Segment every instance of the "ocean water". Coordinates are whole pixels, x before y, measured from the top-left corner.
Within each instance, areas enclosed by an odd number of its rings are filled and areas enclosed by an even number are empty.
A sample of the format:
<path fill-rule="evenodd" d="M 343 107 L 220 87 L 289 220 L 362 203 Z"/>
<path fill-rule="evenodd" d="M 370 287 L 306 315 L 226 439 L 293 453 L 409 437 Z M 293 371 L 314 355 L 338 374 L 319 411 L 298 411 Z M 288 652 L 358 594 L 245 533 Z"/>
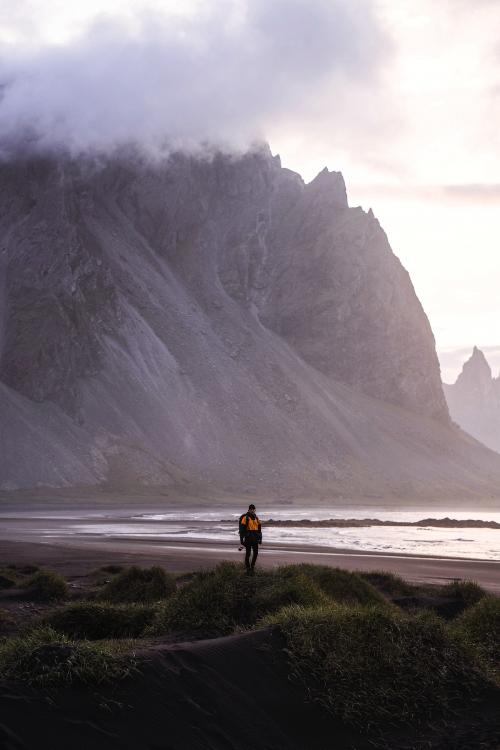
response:
<path fill-rule="evenodd" d="M 439 510 L 405 511 L 366 509 L 339 509 L 331 510 L 320 507 L 301 510 L 277 508 L 258 512 L 262 522 L 264 543 L 297 547 L 302 545 L 368 551 L 494 560 L 500 560 L 500 529 L 493 529 L 469 527 L 451 528 L 438 528 L 430 526 L 377 526 L 337 528 L 318 528 L 266 527 L 265 518 L 297 520 L 304 519 L 316 520 L 349 518 L 354 519 L 372 518 L 410 523 L 427 518 L 452 518 L 456 520 L 479 520 L 500 522 L 500 511 L 486 512 Z M 178 513 L 145 514 L 136 518 L 142 524 L 148 522 L 139 533 L 155 533 L 152 527 L 156 523 L 168 523 L 177 538 L 204 539 L 223 541 L 238 540 L 236 526 L 239 515 L 212 511 L 208 513 L 191 513 L 191 524 L 186 523 L 187 518 L 180 518 Z M 233 519 L 234 526 L 220 522 L 220 519 Z"/>
<path fill-rule="evenodd" d="M 430 526 L 375 526 L 343 528 L 314 528 L 266 527 L 266 519 L 315 520 L 351 518 L 355 519 L 374 518 L 408 523 L 428 518 L 452 518 L 458 520 L 469 519 L 500 522 L 500 511 L 454 511 L 443 509 L 400 511 L 392 509 L 357 508 L 329 509 L 324 507 L 290 508 L 278 507 L 257 508 L 263 527 L 264 544 L 300 548 L 304 546 L 362 551 L 396 553 L 491 560 L 500 560 L 500 529 L 467 527 L 455 528 L 438 528 Z M 227 507 L 219 508 L 187 510 L 179 509 L 162 512 L 122 511 L 91 511 L 85 514 L 80 511 L 21 512 L 0 513 L 0 536 L 7 538 L 29 538 L 33 541 L 53 541 L 77 537 L 88 539 L 138 540 L 165 543 L 184 540 L 192 545 L 195 541 L 238 545 L 237 520 L 242 510 L 232 512 Z"/>

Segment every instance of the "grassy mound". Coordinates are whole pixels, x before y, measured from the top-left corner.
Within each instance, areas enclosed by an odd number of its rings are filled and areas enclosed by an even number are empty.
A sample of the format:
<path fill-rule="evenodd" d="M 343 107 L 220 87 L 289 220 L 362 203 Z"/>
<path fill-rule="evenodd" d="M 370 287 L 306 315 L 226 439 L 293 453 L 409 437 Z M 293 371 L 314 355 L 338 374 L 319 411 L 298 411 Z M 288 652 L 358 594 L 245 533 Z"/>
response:
<path fill-rule="evenodd" d="M 26 592 L 27 596 L 31 599 L 41 601 L 49 601 L 62 600 L 67 598 L 69 591 L 67 582 L 63 577 L 54 571 L 46 570 L 40 570 L 33 575 L 25 582 Z"/>
<path fill-rule="evenodd" d="M 132 638 L 139 637 L 147 626 L 152 622 L 154 615 L 154 609 L 150 606 L 137 604 L 119 605 L 102 602 L 79 602 L 56 610 L 43 617 L 42 624 L 47 627 L 51 627 L 58 632 L 75 639 L 97 640 L 111 638 Z"/>
<path fill-rule="evenodd" d="M 326 602 L 327 598 L 316 583 L 297 566 L 295 570 L 284 573 L 282 569 L 258 578 L 254 593 L 254 605 L 253 614 L 254 622 L 269 613 L 275 612 L 290 604 L 296 604 L 306 607 L 317 606 Z"/>
<path fill-rule="evenodd" d="M 21 565 L 11 564 L 6 567 L 16 575 L 25 576 L 32 575 L 41 569 L 39 566 L 34 564 L 25 564 Z"/>
<path fill-rule="evenodd" d="M 13 622 L 13 619 L 9 612 L 3 609 L 0 609 L 0 634 L 10 628 Z"/>
<path fill-rule="evenodd" d="M 485 596 L 478 602 L 466 610 L 455 622 L 454 627 L 459 636 L 479 654 L 482 659 L 497 678 L 500 678 L 500 598 L 491 596 Z"/>
<path fill-rule="evenodd" d="M 8 569 L 0 569 L 0 590 L 3 590 L 13 588 L 20 584 L 15 574 L 12 570 Z"/>
<path fill-rule="evenodd" d="M 134 661 L 112 644 L 77 643 L 68 639 L 50 628 L 39 628 L 20 637 L 7 639 L 0 644 L 0 679 L 20 681 L 39 686 L 58 685 L 77 683 L 96 684 L 120 679 L 130 674 Z"/>
<path fill-rule="evenodd" d="M 284 566 L 278 569 L 277 574 L 287 577 L 300 574 L 312 580 L 329 598 L 339 602 L 366 604 L 384 603 L 384 598 L 371 583 L 363 579 L 359 574 L 350 572 L 342 569 L 304 563 L 304 564 Z"/>
<path fill-rule="evenodd" d="M 100 592 L 100 598 L 112 602 L 122 603 L 133 602 L 152 602 L 167 598 L 174 594 L 176 590 L 175 577 L 160 567 L 156 566 L 149 568 L 141 568 L 135 565 L 119 572 Z"/>
<path fill-rule="evenodd" d="M 118 574 L 124 570 L 124 566 L 115 564 L 109 564 L 100 567 L 97 572 L 100 573 L 104 573 L 114 575 Z"/>
<path fill-rule="evenodd" d="M 152 630 L 158 634 L 174 631 L 201 633 L 205 635 L 222 635 L 230 633 L 238 623 L 250 621 L 250 605 L 249 590 L 250 580 L 244 577 L 240 568 L 228 563 L 221 563 L 212 571 L 199 572 L 160 609 Z"/>
<path fill-rule="evenodd" d="M 397 597 L 410 596 L 416 588 L 407 583 L 404 579 L 397 575 L 383 571 L 371 571 L 369 572 L 360 572 L 359 575 L 361 578 L 369 583 L 385 596 L 389 598 Z"/>
<path fill-rule="evenodd" d="M 479 671 L 468 649 L 450 635 L 444 623 L 437 617 L 427 614 L 411 618 L 391 609 L 342 604 L 310 609 L 290 607 L 266 621 L 277 624 L 286 637 L 290 655 L 292 672 L 304 685 L 311 696 L 329 710 L 349 723 L 365 728 L 379 728 L 394 722 L 408 722 L 437 710 L 445 710 L 485 684 L 486 680 Z"/>
<path fill-rule="evenodd" d="M 475 604 L 485 597 L 487 593 L 483 588 L 476 583 L 471 581 L 454 581 L 441 588 L 441 592 L 445 597 L 459 601 L 465 609 Z"/>
<path fill-rule="evenodd" d="M 205 635 L 225 635 L 232 632 L 237 624 L 250 624 L 253 620 L 252 584 L 254 580 L 244 575 L 242 567 L 226 563 L 220 563 L 214 570 L 198 572 L 161 609 L 153 626 L 153 631 L 158 634 L 174 631 L 201 633 Z"/>
<path fill-rule="evenodd" d="M 153 632 L 160 634 L 176 631 L 202 634 L 207 636 L 228 634 L 238 626 L 249 626 L 254 624 L 265 614 L 276 611 L 288 604 L 296 603 L 305 606 L 313 606 L 324 602 L 326 598 L 317 585 L 299 570 L 260 571 L 253 577 L 247 576 L 242 566 L 228 563 L 221 563 L 213 570 L 195 574 L 160 610 L 153 626 Z"/>

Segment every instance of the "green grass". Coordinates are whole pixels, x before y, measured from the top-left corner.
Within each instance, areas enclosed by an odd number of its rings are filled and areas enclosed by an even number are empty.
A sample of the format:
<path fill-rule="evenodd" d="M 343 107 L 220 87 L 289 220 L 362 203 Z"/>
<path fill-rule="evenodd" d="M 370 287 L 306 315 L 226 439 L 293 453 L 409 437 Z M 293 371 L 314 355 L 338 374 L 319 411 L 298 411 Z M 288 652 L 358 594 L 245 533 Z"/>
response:
<path fill-rule="evenodd" d="M 297 566 L 297 570 L 284 572 L 281 569 L 263 576 L 257 577 L 253 595 L 253 605 L 252 618 L 254 623 L 269 613 L 275 612 L 288 605 L 297 604 L 306 607 L 317 606 L 326 602 L 327 598 L 315 581 L 303 572 Z"/>
<path fill-rule="evenodd" d="M 470 646 L 477 652 L 491 674 L 500 680 L 500 598 L 492 596 L 485 596 L 472 606 L 466 609 L 464 613 L 457 618 L 453 625 L 455 632 Z"/>
<path fill-rule="evenodd" d="M 173 632 L 193 633 L 208 636 L 230 634 L 236 627 L 248 627 L 254 624 L 265 614 L 278 610 L 287 604 L 298 603 L 307 606 L 320 604 L 327 598 L 312 580 L 299 571 L 283 573 L 279 571 L 260 571 L 250 578 L 241 565 L 222 563 L 212 570 L 197 573 L 160 609 L 151 631 L 158 635 Z"/>
<path fill-rule="evenodd" d="M 144 603 L 153 602 L 172 596 L 176 590 L 176 584 L 174 576 L 160 567 L 142 568 L 134 566 L 120 571 L 101 591 L 98 597 L 104 600 L 117 603 L 140 602 Z"/>
<path fill-rule="evenodd" d="M 11 627 L 14 621 L 11 615 L 8 611 L 4 609 L 0 609 L 0 633 L 6 630 Z"/>
<path fill-rule="evenodd" d="M 369 603 L 384 603 L 384 599 L 371 585 L 354 574 L 344 571 L 321 566 L 307 565 L 284 566 L 272 571 L 260 570 L 252 577 L 246 576 L 243 566 L 227 563 L 222 563 L 213 570 L 195 574 L 159 611 L 152 629 L 157 635 L 173 632 L 198 633 L 206 636 L 228 634 L 238 627 L 248 627 L 254 625 L 264 616 L 290 604 L 298 604 L 309 607 L 327 603 L 334 598 L 341 601 Z"/>
<path fill-rule="evenodd" d="M 339 568 L 309 564 L 283 566 L 277 570 L 278 575 L 289 576 L 294 576 L 299 573 L 313 581 L 321 590 L 325 594 L 334 601 L 364 604 L 375 604 L 385 602 L 384 598 L 371 583 L 363 579 L 359 574 L 350 572 Z"/>
<path fill-rule="evenodd" d="M 26 595 L 31 599 L 41 601 L 52 601 L 63 600 L 67 598 L 69 592 L 68 585 L 64 577 L 54 571 L 46 570 L 40 570 L 30 577 L 24 584 L 26 591 Z"/>
<path fill-rule="evenodd" d="M 0 679 L 18 681 L 41 687 L 66 685 L 72 683 L 82 683 L 92 685 L 124 678 L 131 672 L 134 666 L 133 657 L 122 647 L 121 649 L 114 644 L 102 643 L 79 643 L 71 640 L 51 628 L 46 627 L 33 630 L 19 637 L 7 639 L 0 643 Z"/>
<path fill-rule="evenodd" d="M 15 564 L 11 564 L 6 567 L 14 573 L 14 574 L 23 576 L 32 575 L 41 569 L 38 565 L 30 564 L 17 565 Z"/>
<path fill-rule="evenodd" d="M 252 611 L 253 607 L 252 595 L 255 579 L 245 576 L 241 567 L 227 563 L 221 563 L 213 570 L 199 572 L 160 608 L 152 629 L 155 634 L 165 634 L 173 631 L 195 633 L 206 635 L 224 635 L 232 632 L 237 624 L 248 624 L 253 621 Z"/>
<path fill-rule="evenodd" d="M 222 563 L 212 570 L 187 574 L 177 579 L 160 568 L 107 570 L 114 578 L 99 592 L 98 599 L 59 606 L 44 615 L 37 628 L 0 640 L 0 678 L 42 686 L 62 686 L 72 683 L 96 684 L 125 677 L 135 667 L 129 638 L 176 633 L 206 637 L 224 635 L 261 624 L 279 628 L 285 638 L 291 676 L 302 683 L 307 695 L 343 720 L 380 737 L 395 723 L 415 724 L 442 713 L 459 710 L 493 680 L 500 686 L 500 599 L 488 595 L 473 582 L 456 582 L 432 591 L 443 599 L 460 600 L 467 609 L 450 624 L 430 613 L 405 614 L 386 600 L 395 597 L 428 594 L 422 587 L 411 587 L 398 577 L 380 572 L 357 574 L 338 569 L 306 564 L 285 566 L 247 576 L 242 565 Z M 30 597 L 50 601 L 67 597 L 67 581 L 52 571 L 38 571 L 32 576 L 8 569 L 6 573 L 23 582 Z M 0 629 L 9 630 L 8 614 L 0 610 Z"/>
<path fill-rule="evenodd" d="M 138 604 L 119 605 L 105 602 L 78 602 L 53 611 L 43 617 L 42 624 L 74 639 L 98 640 L 112 638 L 135 638 L 141 636 L 145 627 L 152 622 L 155 612 L 154 607 Z"/>
<path fill-rule="evenodd" d="M 125 566 L 114 564 L 109 564 L 100 567 L 97 572 L 100 573 L 105 573 L 115 575 L 123 571 Z"/>
<path fill-rule="evenodd" d="M 19 585 L 19 581 L 17 577 L 13 571 L 9 569 L 0 569 L 0 590 L 4 590 L 8 589 L 13 588 Z"/>
<path fill-rule="evenodd" d="M 409 617 L 392 609 L 341 604 L 315 608 L 289 607 L 264 621 L 278 626 L 286 638 L 292 675 L 303 684 L 308 694 L 327 709 L 347 722 L 365 729 L 387 726 L 393 722 L 411 722 L 437 711 L 445 711 L 462 702 L 469 694 L 479 691 L 486 683 L 486 678 L 481 674 L 469 649 L 451 634 L 442 620 L 430 614 Z"/>
<path fill-rule="evenodd" d="M 463 605 L 464 609 L 474 605 L 487 595 L 486 591 L 476 583 L 471 581 L 454 581 L 441 587 L 441 593 L 446 597 L 460 601 Z"/>
<path fill-rule="evenodd" d="M 416 588 L 407 583 L 404 579 L 397 575 L 383 571 L 371 571 L 369 572 L 360 572 L 359 576 L 373 586 L 385 596 L 389 598 L 394 598 L 408 596 L 414 594 L 417 590 Z"/>

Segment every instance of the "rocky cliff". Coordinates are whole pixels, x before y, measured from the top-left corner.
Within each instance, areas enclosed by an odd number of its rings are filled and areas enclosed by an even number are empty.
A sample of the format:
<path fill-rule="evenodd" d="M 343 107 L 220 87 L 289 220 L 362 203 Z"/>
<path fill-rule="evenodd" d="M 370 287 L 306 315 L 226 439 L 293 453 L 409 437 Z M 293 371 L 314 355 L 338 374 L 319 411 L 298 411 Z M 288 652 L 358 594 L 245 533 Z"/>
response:
<path fill-rule="evenodd" d="M 494 378 L 489 364 L 483 352 L 475 346 L 472 355 L 464 365 L 462 371 L 453 385 L 444 384 L 444 389 L 452 418 L 464 429 L 487 446 L 496 451 L 500 452 L 500 378 Z"/>
<path fill-rule="evenodd" d="M 20 157 L 0 165 L 0 393 L 1 430 L 0 485 L 5 488 L 41 484 L 143 483 L 203 486 L 235 490 L 363 495 L 464 493 L 489 495 L 500 478 L 500 460 L 450 425 L 430 326 L 409 280 L 372 213 L 349 207 L 342 175 L 324 170 L 308 186 L 265 148 L 240 157 L 175 155 L 160 164 L 135 155 L 73 161 L 60 157 Z"/>

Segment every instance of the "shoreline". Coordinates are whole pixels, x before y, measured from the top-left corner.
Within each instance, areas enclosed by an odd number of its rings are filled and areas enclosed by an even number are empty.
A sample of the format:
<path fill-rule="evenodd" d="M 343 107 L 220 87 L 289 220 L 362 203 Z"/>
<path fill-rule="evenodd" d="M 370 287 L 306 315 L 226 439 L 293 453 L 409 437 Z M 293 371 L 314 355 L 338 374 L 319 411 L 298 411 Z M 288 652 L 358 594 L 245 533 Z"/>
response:
<path fill-rule="evenodd" d="M 222 561 L 243 562 L 243 553 L 238 551 L 238 544 L 198 540 L 190 542 L 182 541 L 154 542 L 135 539 L 78 539 L 38 542 L 32 539 L 0 539 L 0 565 L 34 563 L 57 570 L 70 576 L 80 576 L 101 565 L 112 563 L 127 565 L 161 565 L 172 572 L 181 573 L 212 567 Z M 268 544 L 261 548 L 257 563 L 263 567 L 273 567 L 286 564 L 313 563 L 343 568 L 354 571 L 384 571 L 399 575 L 410 583 L 441 584 L 460 579 L 474 581 L 492 593 L 500 595 L 500 561 L 351 550 L 318 547 L 310 545 L 299 546 Z"/>

